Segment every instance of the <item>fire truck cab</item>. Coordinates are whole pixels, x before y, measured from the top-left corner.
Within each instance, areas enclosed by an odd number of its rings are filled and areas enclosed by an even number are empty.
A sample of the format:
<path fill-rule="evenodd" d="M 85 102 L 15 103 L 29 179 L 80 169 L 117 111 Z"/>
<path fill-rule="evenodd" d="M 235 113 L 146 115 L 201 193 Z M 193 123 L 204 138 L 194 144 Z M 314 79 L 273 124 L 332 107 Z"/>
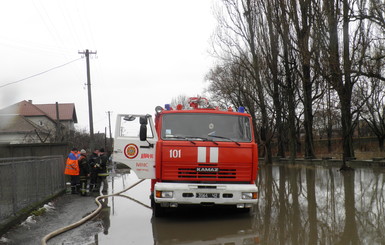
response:
<path fill-rule="evenodd" d="M 184 110 L 182 104 L 173 109 L 168 105 L 156 108 L 155 124 L 151 115 L 141 115 L 119 114 L 117 118 L 114 146 L 114 161 L 128 165 L 141 179 L 151 179 L 151 192 L 150 197 L 154 216 L 158 217 L 164 215 L 165 209 L 188 205 L 202 205 L 206 206 L 221 205 L 231 205 L 238 208 L 249 209 L 257 202 L 258 192 L 255 182 L 258 170 L 258 153 L 253 131 L 251 116 L 240 107 L 237 112 L 230 109 L 223 111 L 216 108 L 210 108 L 206 99 L 202 98 L 190 98 L 190 108 Z"/>

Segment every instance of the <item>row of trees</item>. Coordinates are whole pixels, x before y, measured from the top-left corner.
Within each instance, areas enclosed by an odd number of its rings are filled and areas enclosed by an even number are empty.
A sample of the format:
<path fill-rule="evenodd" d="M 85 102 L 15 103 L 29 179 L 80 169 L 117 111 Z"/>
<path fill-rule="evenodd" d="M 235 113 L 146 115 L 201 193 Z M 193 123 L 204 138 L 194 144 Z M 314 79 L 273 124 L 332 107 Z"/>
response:
<path fill-rule="evenodd" d="M 210 70 L 206 78 L 210 84 L 208 90 L 214 100 L 223 105 L 245 106 L 253 117 L 257 129 L 256 136 L 264 147 L 265 161 L 272 162 L 272 139 L 277 141 L 279 156 L 285 157 L 285 151 L 289 152 L 290 158 L 295 158 L 297 153 L 297 142 L 300 132 L 304 132 L 305 158 L 315 158 L 314 139 L 314 117 L 320 118 L 329 141 L 335 128 L 341 127 L 344 157 L 354 157 L 353 140 L 354 130 L 360 118 L 364 119 L 383 143 L 385 134 L 384 120 L 385 44 L 385 1 L 378 0 L 223 0 L 214 7 L 218 23 L 218 27 L 213 38 L 213 54 L 218 60 L 218 64 Z"/>
<path fill-rule="evenodd" d="M 70 147 L 77 147 L 80 151 L 80 149 L 84 149 L 88 151 L 88 152 L 92 152 L 95 148 L 96 149 L 104 148 L 106 152 L 112 152 L 113 144 L 113 139 L 107 137 L 105 133 L 99 133 L 99 132 L 94 134 L 94 149 L 90 149 L 90 146 L 91 140 L 89 132 L 87 132 L 87 129 L 78 129 L 67 135 L 67 137 L 61 142 L 67 142 Z"/>

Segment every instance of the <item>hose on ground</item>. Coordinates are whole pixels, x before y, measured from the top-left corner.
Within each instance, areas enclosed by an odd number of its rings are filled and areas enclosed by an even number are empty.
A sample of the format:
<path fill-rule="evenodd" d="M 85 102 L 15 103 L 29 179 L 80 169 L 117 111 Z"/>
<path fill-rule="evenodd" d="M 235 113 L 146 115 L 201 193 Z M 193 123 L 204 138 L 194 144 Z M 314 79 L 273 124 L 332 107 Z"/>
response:
<path fill-rule="evenodd" d="M 101 210 L 102 209 L 102 205 L 99 200 L 102 199 L 107 198 L 111 196 L 115 196 L 120 195 L 120 194 L 129 190 L 145 180 L 146 179 L 142 179 L 137 182 L 129 187 L 119 192 L 107 195 L 102 195 L 95 198 L 95 202 L 96 202 L 98 206 L 99 207 L 92 212 L 92 213 L 78 221 L 74 223 L 56 230 L 48 234 L 42 238 L 41 243 L 42 245 L 46 245 L 47 241 L 52 238 L 60 234 L 77 227 L 96 216 Z"/>

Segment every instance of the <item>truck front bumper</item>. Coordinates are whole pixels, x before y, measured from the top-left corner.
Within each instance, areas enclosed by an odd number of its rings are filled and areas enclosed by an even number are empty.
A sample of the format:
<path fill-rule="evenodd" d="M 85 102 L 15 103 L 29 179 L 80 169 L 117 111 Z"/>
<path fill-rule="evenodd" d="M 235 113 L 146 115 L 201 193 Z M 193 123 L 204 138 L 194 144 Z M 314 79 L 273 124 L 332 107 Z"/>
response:
<path fill-rule="evenodd" d="M 176 207 L 179 205 L 234 205 L 240 208 L 250 208 L 253 204 L 257 203 L 258 191 L 256 185 L 250 184 L 205 184 L 183 183 L 171 183 L 159 182 L 155 184 L 154 193 L 154 197 L 155 203 L 159 203 L 163 207 Z"/>

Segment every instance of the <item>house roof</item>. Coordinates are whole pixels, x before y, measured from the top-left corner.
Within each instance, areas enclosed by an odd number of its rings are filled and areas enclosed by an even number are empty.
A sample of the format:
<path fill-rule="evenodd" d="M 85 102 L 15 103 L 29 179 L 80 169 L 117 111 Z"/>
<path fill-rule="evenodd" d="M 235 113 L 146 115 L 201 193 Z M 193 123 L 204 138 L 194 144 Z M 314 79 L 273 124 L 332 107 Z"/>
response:
<path fill-rule="evenodd" d="M 25 101 L 22 101 L 0 110 L 0 114 L 15 114 L 25 116 L 44 116 L 47 114 L 41 110 L 31 103 L 27 101 L 23 100 Z"/>
<path fill-rule="evenodd" d="M 46 116 L 51 119 L 55 121 L 57 119 L 56 108 L 56 104 L 33 104 L 30 102 L 25 100 L 0 110 L 0 114 L 15 114 L 23 116 Z M 71 120 L 77 123 L 77 119 L 75 107 L 74 103 L 65 103 L 61 104 L 58 104 L 59 114 L 59 121 L 66 121 Z"/>
<path fill-rule="evenodd" d="M 1 115 L 0 113 L 0 133 L 23 133 L 30 132 L 36 130 L 42 131 L 47 133 L 48 131 L 45 129 L 37 125 L 23 116 L 19 115 L 15 115 L 5 114 Z"/>
<path fill-rule="evenodd" d="M 58 104 L 59 118 L 60 121 L 73 121 L 77 124 L 77 119 L 75 107 L 74 103 L 61 103 L 63 104 Z M 46 113 L 48 116 L 55 120 L 57 119 L 57 115 L 56 104 L 36 104 L 35 106 Z"/>

